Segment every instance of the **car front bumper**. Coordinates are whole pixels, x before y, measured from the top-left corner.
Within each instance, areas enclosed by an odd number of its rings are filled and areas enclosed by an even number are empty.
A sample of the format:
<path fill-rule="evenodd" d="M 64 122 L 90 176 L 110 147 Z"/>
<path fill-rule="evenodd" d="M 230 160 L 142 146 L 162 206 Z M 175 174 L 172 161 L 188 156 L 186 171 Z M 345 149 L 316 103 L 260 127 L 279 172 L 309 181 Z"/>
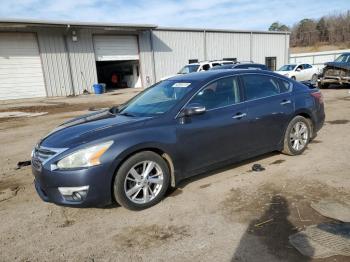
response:
<path fill-rule="evenodd" d="M 35 178 L 35 187 L 38 194 L 42 200 L 60 205 L 81 207 L 96 206 L 104 206 L 110 204 L 112 201 L 112 175 L 107 165 L 102 165 L 78 170 L 51 170 L 44 166 L 40 166 L 32 164 L 32 171 Z"/>
<path fill-rule="evenodd" d="M 323 77 L 320 82 L 322 84 L 350 84 L 350 77 L 346 77 L 330 76 L 326 76 L 328 77 Z"/>

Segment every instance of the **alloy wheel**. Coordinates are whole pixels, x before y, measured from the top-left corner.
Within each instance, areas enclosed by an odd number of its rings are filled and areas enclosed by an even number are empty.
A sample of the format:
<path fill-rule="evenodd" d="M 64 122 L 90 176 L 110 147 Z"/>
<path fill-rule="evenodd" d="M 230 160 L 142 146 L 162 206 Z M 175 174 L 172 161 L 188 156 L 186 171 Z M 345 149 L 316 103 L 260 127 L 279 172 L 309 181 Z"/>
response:
<path fill-rule="evenodd" d="M 124 190 L 125 194 L 129 200 L 133 202 L 138 204 L 142 204 L 147 203 L 151 201 L 158 195 L 161 190 L 163 186 L 164 178 L 163 171 L 157 163 L 153 161 L 142 161 L 133 166 L 129 171 L 125 178 L 124 185 Z"/>
<path fill-rule="evenodd" d="M 308 141 L 309 135 L 309 133 L 307 125 L 303 122 L 299 121 L 300 122 L 296 122 L 291 130 L 290 135 L 290 141 L 291 145 L 294 150 L 299 151 L 303 150 L 306 145 Z"/>

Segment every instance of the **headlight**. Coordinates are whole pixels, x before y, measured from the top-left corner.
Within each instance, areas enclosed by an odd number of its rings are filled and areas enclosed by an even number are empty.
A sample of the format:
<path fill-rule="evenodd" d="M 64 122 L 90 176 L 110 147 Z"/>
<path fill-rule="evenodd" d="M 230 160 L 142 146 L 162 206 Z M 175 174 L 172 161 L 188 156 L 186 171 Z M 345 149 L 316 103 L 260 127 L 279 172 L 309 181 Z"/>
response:
<path fill-rule="evenodd" d="M 108 142 L 82 149 L 75 152 L 58 161 L 57 166 L 60 169 L 67 169 L 85 167 L 89 167 L 97 165 L 101 164 L 100 163 L 100 159 L 101 157 L 113 143 L 113 141 L 108 141 Z"/>

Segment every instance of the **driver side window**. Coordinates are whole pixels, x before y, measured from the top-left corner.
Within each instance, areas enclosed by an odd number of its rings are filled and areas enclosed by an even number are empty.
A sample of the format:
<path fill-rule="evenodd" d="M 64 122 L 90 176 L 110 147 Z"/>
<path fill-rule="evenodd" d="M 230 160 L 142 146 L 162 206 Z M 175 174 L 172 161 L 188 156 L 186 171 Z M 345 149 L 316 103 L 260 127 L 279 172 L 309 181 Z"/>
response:
<path fill-rule="evenodd" d="M 303 65 L 299 65 L 296 69 L 295 71 L 298 71 L 299 68 L 300 71 L 303 70 Z"/>
<path fill-rule="evenodd" d="M 235 104 L 240 102 L 240 97 L 238 81 L 237 77 L 229 77 L 222 79 L 218 80 L 210 84 L 196 94 L 192 99 L 189 104 L 199 104 L 203 106 L 208 110 L 222 107 Z"/>

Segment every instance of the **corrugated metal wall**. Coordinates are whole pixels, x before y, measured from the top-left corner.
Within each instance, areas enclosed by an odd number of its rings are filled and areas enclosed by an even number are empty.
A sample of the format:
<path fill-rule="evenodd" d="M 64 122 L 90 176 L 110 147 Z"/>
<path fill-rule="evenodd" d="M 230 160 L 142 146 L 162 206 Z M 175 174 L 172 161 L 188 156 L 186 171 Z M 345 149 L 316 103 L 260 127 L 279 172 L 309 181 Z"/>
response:
<path fill-rule="evenodd" d="M 216 31 L 202 31 L 198 30 L 190 31 L 186 31 L 166 29 L 157 29 L 153 31 L 153 40 L 156 81 L 158 81 L 163 77 L 176 74 L 186 63 L 187 65 L 189 59 L 207 60 L 211 60 L 227 58 L 237 58 L 238 61 L 253 61 L 259 63 L 265 64 L 265 57 L 276 57 L 277 61 L 277 68 L 288 62 L 289 50 L 289 35 L 285 34 L 250 32 Z"/>
<path fill-rule="evenodd" d="M 161 28 L 154 30 L 152 35 L 149 31 L 106 30 L 78 29 L 71 28 L 66 29 L 40 28 L 35 30 L 29 29 L 21 29 L 21 31 L 35 32 L 38 36 L 39 46 L 47 92 L 48 96 L 62 96 L 73 95 L 73 85 L 75 95 L 82 94 L 84 90 L 92 91 L 92 85 L 97 82 L 97 76 L 93 40 L 93 35 L 98 34 L 138 34 L 140 61 L 140 69 L 143 87 L 147 87 L 165 76 L 176 74 L 190 59 L 204 60 L 209 59 L 236 58 L 240 61 L 252 60 L 259 63 L 265 63 L 265 57 L 277 56 L 277 67 L 289 62 L 288 61 L 289 34 L 277 34 L 250 32 L 216 31 L 169 29 Z M 73 42 L 71 35 L 72 30 L 76 30 L 78 41 Z M 18 30 L 5 30 L 9 32 Z"/>
<path fill-rule="evenodd" d="M 220 60 L 224 58 L 237 58 L 238 61 L 250 61 L 250 33 L 227 33 L 211 32 L 207 32 L 206 35 L 207 59 L 212 60 L 216 59 Z"/>
<path fill-rule="evenodd" d="M 70 61 L 75 94 L 82 94 L 84 90 L 92 91 L 92 85 L 97 82 L 97 76 L 95 60 L 92 37 L 92 31 L 88 29 L 77 30 L 78 41 L 73 42 L 71 37 L 67 37 L 67 44 L 69 52 Z"/>
<path fill-rule="evenodd" d="M 68 54 L 67 54 L 63 32 L 60 30 L 52 30 L 43 30 L 38 32 L 38 39 L 42 63 L 46 87 L 48 97 L 49 96 L 65 96 L 73 94 L 72 89 L 72 83 L 69 69 L 68 60 Z"/>
<path fill-rule="evenodd" d="M 265 57 L 277 57 L 277 69 L 288 62 L 288 55 L 289 39 L 285 38 L 289 36 L 286 34 L 260 34 L 254 33 L 252 36 L 252 60 L 255 62 L 265 64 Z"/>
<path fill-rule="evenodd" d="M 204 43 L 203 32 L 179 31 L 173 31 L 153 30 L 153 43 L 155 63 L 155 68 L 156 80 L 159 81 L 162 77 L 176 74 L 186 63 L 187 65 L 189 59 L 195 59 L 204 60 Z"/>
<path fill-rule="evenodd" d="M 151 35 L 150 31 L 144 31 L 139 33 L 139 38 L 138 36 L 139 43 L 140 61 L 140 65 L 142 81 L 143 87 L 148 87 L 153 83 L 155 82 L 154 74 L 153 61 L 153 57 L 150 39 Z"/>

